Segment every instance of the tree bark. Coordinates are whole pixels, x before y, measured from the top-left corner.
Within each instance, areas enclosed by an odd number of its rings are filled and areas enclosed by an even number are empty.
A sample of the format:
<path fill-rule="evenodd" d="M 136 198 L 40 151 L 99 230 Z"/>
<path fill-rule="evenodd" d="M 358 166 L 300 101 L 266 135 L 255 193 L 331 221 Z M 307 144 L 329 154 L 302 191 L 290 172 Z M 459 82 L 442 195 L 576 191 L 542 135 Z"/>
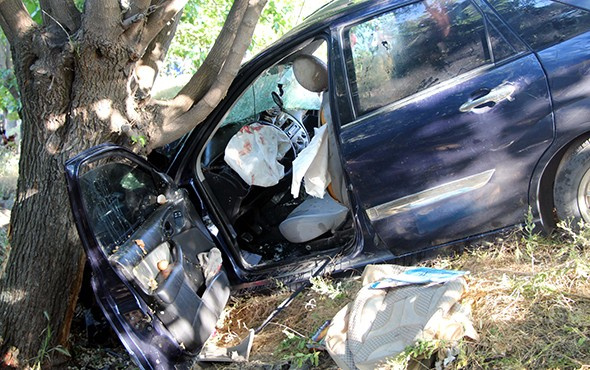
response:
<path fill-rule="evenodd" d="M 77 237 L 70 214 L 64 206 L 67 197 L 63 176 L 63 164 L 71 152 L 63 150 L 65 142 L 64 129 L 72 79 L 71 70 L 71 58 L 49 48 L 40 30 L 35 28 L 13 42 L 13 51 L 15 70 L 23 99 L 21 155 L 16 199 L 11 218 L 9 237 L 12 248 L 9 254 L 6 273 L 0 281 L 0 335 L 3 339 L 2 353 L 20 351 L 22 358 L 29 359 L 35 356 L 41 342 L 44 329 L 50 326 L 54 333 L 51 343 L 65 343 L 68 334 L 75 301 L 81 281 L 80 271 L 84 256 L 77 242 Z M 44 311 L 49 316 L 49 322 L 45 319 Z"/>

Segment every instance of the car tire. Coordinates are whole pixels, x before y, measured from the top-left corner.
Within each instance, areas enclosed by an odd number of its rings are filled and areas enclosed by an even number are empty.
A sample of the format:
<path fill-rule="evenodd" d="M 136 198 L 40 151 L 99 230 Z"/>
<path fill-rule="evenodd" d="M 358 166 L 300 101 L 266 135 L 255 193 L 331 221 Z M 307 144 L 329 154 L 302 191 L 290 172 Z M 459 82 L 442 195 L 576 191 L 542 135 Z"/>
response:
<path fill-rule="evenodd" d="M 572 221 L 572 226 L 576 226 L 579 220 L 583 220 L 586 223 L 590 223 L 590 138 L 573 149 L 567 152 L 562 160 L 557 172 L 554 188 L 554 203 L 559 220 L 565 221 L 569 220 Z"/>

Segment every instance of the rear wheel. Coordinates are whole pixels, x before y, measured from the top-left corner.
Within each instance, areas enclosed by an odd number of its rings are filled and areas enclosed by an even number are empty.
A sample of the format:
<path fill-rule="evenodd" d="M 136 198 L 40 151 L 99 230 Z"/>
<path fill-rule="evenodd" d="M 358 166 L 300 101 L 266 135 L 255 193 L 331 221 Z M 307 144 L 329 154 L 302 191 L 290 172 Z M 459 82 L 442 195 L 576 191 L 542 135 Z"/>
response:
<path fill-rule="evenodd" d="M 574 220 L 574 223 L 582 219 L 585 223 L 590 223 L 590 139 L 585 141 L 572 151 L 566 153 L 559 167 L 555 181 L 554 192 L 554 199 L 557 215 L 560 220 Z"/>

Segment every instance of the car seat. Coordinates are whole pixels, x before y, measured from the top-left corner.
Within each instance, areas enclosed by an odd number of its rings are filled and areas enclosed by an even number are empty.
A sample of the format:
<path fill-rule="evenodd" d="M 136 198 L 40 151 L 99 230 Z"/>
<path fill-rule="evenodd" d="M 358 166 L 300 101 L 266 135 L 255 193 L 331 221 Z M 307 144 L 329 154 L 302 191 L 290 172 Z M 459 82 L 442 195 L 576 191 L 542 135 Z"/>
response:
<path fill-rule="evenodd" d="M 289 214 L 279 227 L 282 235 L 289 241 L 295 243 L 302 243 L 312 240 L 329 231 L 337 229 L 345 220 L 348 210 L 344 201 L 342 182 L 342 172 L 335 144 L 335 140 L 331 126 L 331 116 L 329 106 L 328 94 L 324 93 L 328 90 L 328 70 L 326 64 L 315 56 L 304 54 L 296 58 L 293 64 L 293 72 L 298 83 L 307 90 L 318 93 L 322 93 L 322 102 L 320 112 L 320 119 L 322 124 L 328 124 L 329 138 L 328 170 L 332 179 L 331 190 L 329 189 L 330 196 L 322 198 L 309 197 Z"/>

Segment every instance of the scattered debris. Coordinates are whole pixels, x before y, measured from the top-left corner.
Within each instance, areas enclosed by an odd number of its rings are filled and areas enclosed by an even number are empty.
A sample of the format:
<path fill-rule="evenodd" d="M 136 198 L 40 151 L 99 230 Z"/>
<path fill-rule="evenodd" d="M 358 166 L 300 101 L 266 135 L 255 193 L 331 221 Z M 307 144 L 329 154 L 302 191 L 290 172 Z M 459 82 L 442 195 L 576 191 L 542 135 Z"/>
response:
<path fill-rule="evenodd" d="M 143 240 L 140 239 L 136 239 L 135 241 L 134 239 L 134 243 L 141 248 L 142 252 L 146 255 L 147 255 L 147 252 L 145 248 L 145 244 Z"/>
<path fill-rule="evenodd" d="M 165 195 L 161 194 L 157 196 L 157 203 L 161 205 L 163 205 L 167 203 L 167 199 Z"/>

